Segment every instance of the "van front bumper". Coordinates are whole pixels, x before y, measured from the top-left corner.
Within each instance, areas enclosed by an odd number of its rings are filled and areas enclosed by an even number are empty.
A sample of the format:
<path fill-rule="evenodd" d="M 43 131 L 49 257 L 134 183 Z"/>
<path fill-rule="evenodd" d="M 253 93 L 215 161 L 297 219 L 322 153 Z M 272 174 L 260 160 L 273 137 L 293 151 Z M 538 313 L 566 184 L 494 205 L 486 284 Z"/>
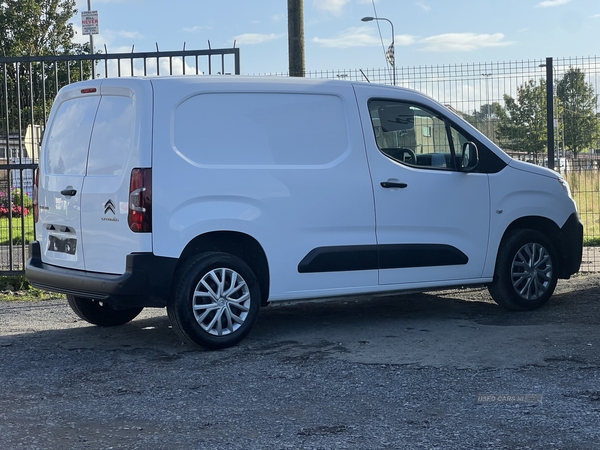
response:
<path fill-rule="evenodd" d="M 583 237 L 584 229 L 577 213 L 573 213 L 567 221 L 560 231 L 559 247 L 561 255 L 561 263 L 559 267 L 559 277 L 567 279 L 572 275 L 579 271 L 582 260 L 583 246 Z"/>
<path fill-rule="evenodd" d="M 36 241 L 30 244 L 30 257 L 26 265 L 26 276 L 31 285 L 39 289 L 88 298 L 92 298 L 106 301 L 116 306 L 127 307 L 165 307 L 171 291 L 171 284 L 177 263 L 177 258 L 157 257 L 151 253 L 127 254 L 125 274 L 119 275 L 91 272 L 60 267 L 44 263 L 41 258 L 40 243 Z"/>

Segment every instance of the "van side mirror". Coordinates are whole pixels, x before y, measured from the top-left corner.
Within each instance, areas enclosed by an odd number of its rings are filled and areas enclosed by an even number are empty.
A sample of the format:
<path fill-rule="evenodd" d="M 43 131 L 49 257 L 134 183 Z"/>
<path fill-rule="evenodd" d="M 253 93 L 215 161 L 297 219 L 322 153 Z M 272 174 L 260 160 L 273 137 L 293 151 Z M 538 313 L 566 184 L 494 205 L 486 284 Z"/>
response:
<path fill-rule="evenodd" d="M 477 145 L 473 142 L 470 141 L 463 144 L 461 156 L 458 159 L 460 171 L 465 172 L 469 172 L 473 170 L 477 167 L 479 160 L 478 150 Z"/>

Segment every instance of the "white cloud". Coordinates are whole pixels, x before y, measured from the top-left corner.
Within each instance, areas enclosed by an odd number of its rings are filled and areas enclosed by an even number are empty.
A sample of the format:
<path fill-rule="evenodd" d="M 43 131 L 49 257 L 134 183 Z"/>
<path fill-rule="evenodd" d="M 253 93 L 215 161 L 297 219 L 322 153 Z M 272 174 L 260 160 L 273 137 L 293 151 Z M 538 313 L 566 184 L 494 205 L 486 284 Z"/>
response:
<path fill-rule="evenodd" d="M 144 39 L 144 36 L 140 33 L 136 31 L 118 31 L 113 33 L 117 36 L 122 37 L 128 39 Z"/>
<path fill-rule="evenodd" d="M 336 37 L 330 38 L 324 38 L 314 37 L 312 41 L 325 47 L 346 48 L 371 46 L 380 44 L 380 40 L 374 35 L 370 27 L 354 27 L 340 33 Z"/>
<path fill-rule="evenodd" d="M 594 14 L 596 15 L 592 15 L 591 18 L 600 18 L 600 14 Z"/>
<path fill-rule="evenodd" d="M 487 47 L 495 47 L 511 45 L 513 42 L 502 42 L 505 36 L 501 33 L 489 34 L 463 33 L 449 33 L 428 37 L 419 41 L 425 45 L 423 51 L 438 52 L 444 51 L 459 52 L 467 52 L 476 50 Z"/>
<path fill-rule="evenodd" d="M 537 7 L 551 7 L 563 5 L 571 2 L 573 0 L 544 0 L 537 4 Z"/>
<path fill-rule="evenodd" d="M 238 35 L 233 38 L 236 42 L 237 45 L 251 45 L 260 44 L 281 38 L 284 35 L 280 34 L 275 34 L 273 33 L 269 34 L 247 33 L 246 34 Z"/>
<path fill-rule="evenodd" d="M 322 10 L 329 12 L 335 15 L 341 14 L 342 10 L 349 0 L 314 0 L 313 3 L 316 8 Z"/>
<path fill-rule="evenodd" d="M 183 31 L 187 33 L 197 33 L 206 30 L 210 30 L 213 28 L 209 26 L 201 26 L 195 25 L 197 26 L 183 28 Z"/>
<path fill-rule="evenodd" d="M 427 5 L 420 1 L 415 4 L 420 7 L 424 12 L 429 12 L 431 9 L 431 7 Z"/>
<path fill-rule="evenodd" d="M 377 46 L 382 45 L 379 37 L 375 35 L 372 27 L 352 27 L 332 38 L 324 38 L 314 37 L 312 41 L 324 47 L 345 48 Z M 415 42 L 414 36 L 404 35 L 395 36 L 395 42 L 396 46 L 404 46 L 409 45 Z M 388 41 L 385 45 L 389 45 Z"/>

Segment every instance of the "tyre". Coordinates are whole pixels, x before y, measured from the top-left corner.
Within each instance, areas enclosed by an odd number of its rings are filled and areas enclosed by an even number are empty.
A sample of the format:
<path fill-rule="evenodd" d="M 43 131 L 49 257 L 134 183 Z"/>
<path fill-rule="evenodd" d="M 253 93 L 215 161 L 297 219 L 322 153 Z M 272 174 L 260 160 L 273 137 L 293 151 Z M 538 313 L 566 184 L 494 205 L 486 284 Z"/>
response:
<path fill-rule="evenodd" d="M 494 279 L 488 287 L 491 296 L 498 305 L 513 310 L 532 310 L 543 306 L 551 297 L 556 286 L 558 277 L 557 257 L 553 247 L 544 235 L 536 231 L 530 230 L 517 230 L 503 240 L 498 253 Z"/>
<path fill-rule="evenodd" d="M 100 326 L 115 326 L 122 325 L 129 322 L 139 315 L 143 308 L 139 307 L 133 308 L 117 308 L 110 304 L 96 299 L 67 295 L 68 304 L 78 317 L 92 324 Z"/>
<path fill-rule="evenodd" d="M 261 300 L 261 294 L 257 279 L 250 267 L 238 257 L 225 253 L 204 253 L 188 259 L 178 271 L 175 279 L 173 293 L 167 305 L 167 313 L 174 331 L 185 341 L 210 349 L 219 349 L 233 346 L 247 336 L 256 320 Z"/>

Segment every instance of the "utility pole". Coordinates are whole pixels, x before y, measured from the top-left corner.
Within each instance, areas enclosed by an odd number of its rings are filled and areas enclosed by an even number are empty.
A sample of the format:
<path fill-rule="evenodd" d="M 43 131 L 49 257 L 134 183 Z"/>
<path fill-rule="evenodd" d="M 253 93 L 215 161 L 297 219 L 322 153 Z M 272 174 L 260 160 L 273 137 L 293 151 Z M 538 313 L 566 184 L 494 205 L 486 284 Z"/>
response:
<path fill-rule="evenodd" d="M 296 77 L 305 77 L 304 36 L 303 1 L 304 0 L 288 0 L 288 46 L 289 68 L 289 75 Z"/>

